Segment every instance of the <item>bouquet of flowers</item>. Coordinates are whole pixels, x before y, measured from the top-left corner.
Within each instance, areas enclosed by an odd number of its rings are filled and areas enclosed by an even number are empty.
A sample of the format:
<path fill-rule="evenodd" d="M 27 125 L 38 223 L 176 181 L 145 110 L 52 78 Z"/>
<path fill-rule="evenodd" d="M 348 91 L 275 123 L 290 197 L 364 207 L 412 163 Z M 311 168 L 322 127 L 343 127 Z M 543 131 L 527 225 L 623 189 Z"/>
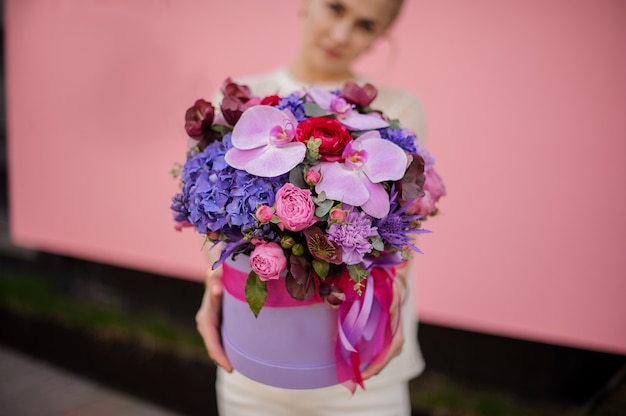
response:
<path fill-rule="evenodd" d="M 218 112 L 210 102 L 200 99 L 185 113 L 185 128 L 194 145 L 188 150 L 186 164 L 178 171 L 182 190 L 171 199 L 178 230 L 191 225 L 213 244 L 221 243 L 221 256 L 213 267 L 238 256 L 249 256 L 250 270 L 244 285 L 245 299 L 254 315 L 258 317 L 268 298 L 268 283 L 278 283 L 295 301 L 324 303 L 337 311 L 339 318 L 335 356 L 339 382 L 361 383 L 360 366 L 384 355 L 390 345 L 395 323 L 390 322 L 389 310 L 393 295 L 394 269 L 420 250 L 412 242 L 416 235 L 428 232 L 421 227 L 424 220 L 437 213 L 437 200 L 446 193 L 443 183 L 433 167 L 434 160 L 412 133 L 371 106 L 377 94 L 375 86 L 347 82 L 341 90 L 331 91 L 313 87 L 284 96 L 257 97 L 246 87 L 227 79 L 222 86 L 223 99 Z"/>

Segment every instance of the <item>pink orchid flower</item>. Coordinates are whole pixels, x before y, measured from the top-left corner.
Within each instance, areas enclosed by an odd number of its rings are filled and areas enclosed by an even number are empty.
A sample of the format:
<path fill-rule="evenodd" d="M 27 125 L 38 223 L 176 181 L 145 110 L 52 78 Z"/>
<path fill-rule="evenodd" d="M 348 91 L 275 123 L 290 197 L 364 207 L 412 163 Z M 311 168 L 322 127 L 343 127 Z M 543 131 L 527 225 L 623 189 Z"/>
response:
<path fill-rule="evenodd" d="M 350 130 L 369 130 L 387 127 L 389 123 L 383 119 L 376 113 L 363 114 L 353 110 L 353 105 L 349 104 L 343 97 L 334 94 L 322 88 L 316 87 L 312 87 L 306 91 L 310 98 L 324 110 L 337 115 L 339 121 Z"/>
<path fill-rule="evenodd" d="M 382 218 L 388 214 L 390 207 L 389 195 L 380 182 L 400 180 L 405 172 L 407 164 L 407 155 L 399 146 L 390 141 L 382 139 L 377 131 L 368 131 L 345 147 L 342 157 L 344 162 L 319 162 L 322 180 L 315 187 L 317 193 L 325 192 L 327 198 L 355 206 L 360 206 L 364 212 L 376 218 Z"/>
<path fill-rule="evenodd" d="M 251 174 L 263 177 L 275 177 L 288 172 L 304 160 L 307 145 L 293 140 L 296 134 L 297 121 L 290 111 L 282 111 L 274 107 L 263 105 L 259 105 L 249 108 L 244 112 L 233 130 L 231 139 L 233 148 L 229 149 L 225 156 L 226 162 L 234 168 L 244 170 Z"/>

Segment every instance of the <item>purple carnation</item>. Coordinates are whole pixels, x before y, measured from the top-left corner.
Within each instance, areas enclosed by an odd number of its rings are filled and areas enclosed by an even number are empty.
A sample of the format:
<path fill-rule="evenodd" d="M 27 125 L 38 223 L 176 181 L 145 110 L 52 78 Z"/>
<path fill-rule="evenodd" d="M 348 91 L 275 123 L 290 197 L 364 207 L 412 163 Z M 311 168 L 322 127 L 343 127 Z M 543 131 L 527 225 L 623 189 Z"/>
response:
<path fill-rule="evenodd" d="M 272 178 L 262 178 L 231 167 L 224 160 L 225 152 L 232 147 L 229 133 L 222 140 L 211 143 L 203 151 L 188 159 L 184 166 L 181 180 L 183 185 L 182 192 L 174 196 L 171 207 L 175 212 L 176 221 L 185 220 L 192 224 L 199 233 L 205 234 L 212 231 L 221 231 L 228 235 L 242 235 L 242 231 L 254 228 L 257 223 L 254 216 L 257 204 L 273 206 L 275 193 L 288 181 L 288 174 Z"/>
<path fill-rule="evenodd" d="M 277 108 L 282 110 L 285 109 L 289 109 L 292 113 L 298 122 L 300 122 L 306 118 L 304 107 L 304 103 L 301 96 L 296 93 L 290 95 L 281 99 L 276 107 Z"/>
<path fill-rule="evenodd" d="M 388 140 L 394 143 L 409 153 L 414 154 L 416 153 L 416 136 L 407 129 L 389 128 L 379 129 L 380 134 L 383 139 Z"/>
<path fill-rule="evenodd" d="M 327 231 L 327 238 L 332 241 L 338 244 L 342 251 L 342 259 L 345 264 L 351 265 L 360 263 L 365 255 L 371 252 L 373 247 L 368 238 L 378 235 L 376 227 L 372 227 L 372 220 L 370 216 L 356 210 L 352 210 L 347 217 L 345 223 L 335 223 L 330 225 Z"/>

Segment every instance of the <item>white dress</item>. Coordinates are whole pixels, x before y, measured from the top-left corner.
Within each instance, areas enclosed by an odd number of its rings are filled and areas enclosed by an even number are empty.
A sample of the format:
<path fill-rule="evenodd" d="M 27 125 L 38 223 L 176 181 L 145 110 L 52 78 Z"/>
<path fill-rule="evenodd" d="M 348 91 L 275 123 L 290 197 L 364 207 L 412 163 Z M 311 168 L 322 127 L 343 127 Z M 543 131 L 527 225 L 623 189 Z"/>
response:
<path fill-rule="evenodd" d="M 347 388 L 341 385 L 309 390 L 288 390 L 260 384 L 236 372 L 230 374 L 219 368 L 216 387 L 220 416 L 244 416 L 248 415 L 261 416 L 329 416 L 333 415 L 386 416 L 407 416 L 411 413 L 408 392 L 408 381 L 421 373 L 424 367 L 424 362 L 417 340 L 417 319 L 411 319 L 414 315 L 414 297 L 411 282 L 407 282 L 407 298 L 402 308 L 405 341 L 401 354 L 396 357 L 378 374 L 365 382 L 366 390 L 357 389 L 353 397 Z M 390 89 L 377 86 L 378 96 L 372 104 L 373 108 L 383 111 L 388 117 L 399 119 L 402 125 L 416 132 L 419 139 L 423 142 L 425 130 L 421 104 L 414 95 L 407 91 Z M 238 78 L 233 81 L 249 86 L 254 95 L 262 97 L 275 94 L 283 96 L 307 86 L 293 79 L 283 67 L 272 72 L 255 76 Z M 339 84 L 318 84 L 318 86 L 330 89 L 341 88 Z M 220 103 L 221 97 L 217 96 L 213 103 Z M 366 81 L 358 78 L 357 83 L 361 84 Z M 408 276 L 414 275 L 409 269 Z"/>

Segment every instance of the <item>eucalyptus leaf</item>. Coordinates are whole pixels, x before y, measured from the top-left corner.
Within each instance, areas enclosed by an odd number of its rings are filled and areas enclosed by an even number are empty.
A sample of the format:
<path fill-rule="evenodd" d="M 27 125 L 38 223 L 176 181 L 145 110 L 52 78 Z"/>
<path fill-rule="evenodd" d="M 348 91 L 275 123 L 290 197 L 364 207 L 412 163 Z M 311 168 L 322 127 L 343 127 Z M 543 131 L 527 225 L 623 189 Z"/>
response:
<path fill-rule="evenodd" d="M 383 251 L 384 249 L 384 244 L 381 238 L 379 237 L 375 237 L 371 242 L 374 249 L 379 251 Z"/>
<path fill-rule="evenodd" d="M 324 116 L 328 114 L 329 113 L 322 108 L 318 105 L 318 104 L 310 102 L 308 102 L 304 104 L 305 115 L 309 117 Z"/>
<path fill-rule="evenodd" d="M 262 281 L 254 271 L 251 270 L 246 281 L 245 290 L 246 300 L 255 316 L 257 318 L 267 298 L 267 287 L 266 282 Z"/>
<path fill-rule="evenodd" d="M 334 202 L 333 200 L 325 200 L 319 204 L 315 211 L 315 215 L 319 218 L 325 216 L 330 210 L 333 206 Z"/>
<path fill-rule="evenodd" d="M 316 196 L 317 197 L 313 196 L 312 197 L 313 202 L 317 205 L 319 205 L 325 201 L 326 199 L 326 195 L 324 191 L 323 191 Z"/>
<path fill-rule="evenodd" d="M 398 129 L 402 128 L 399 120 L 397 119 L 393 119 L 389 121 L 389 125 L 388 128 L 394 129 Z"/>
<path fill-rule="evenodd" d="M 289 173 L 289 182 L 298 187 L 302 189 L 308 189 L 309 187 L 306 183 L 304 179 L 303 171 L 301 166 L 296 166 L 296 167 L 292 169 Z"/>

